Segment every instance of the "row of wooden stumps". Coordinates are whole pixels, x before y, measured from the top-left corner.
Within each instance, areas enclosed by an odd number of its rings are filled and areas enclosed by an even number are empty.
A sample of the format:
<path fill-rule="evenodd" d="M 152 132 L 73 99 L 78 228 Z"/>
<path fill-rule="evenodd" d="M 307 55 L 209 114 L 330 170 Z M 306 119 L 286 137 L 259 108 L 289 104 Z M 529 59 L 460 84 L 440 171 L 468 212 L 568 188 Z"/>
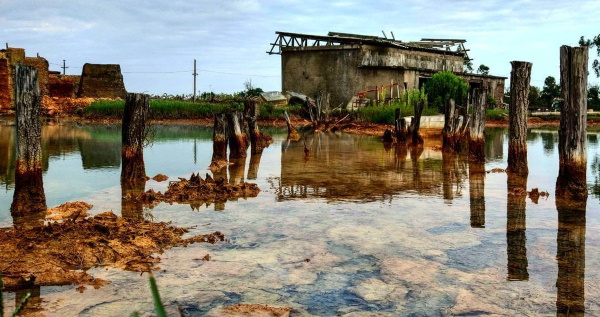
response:
<path fill-rule="evenodd" d="M 259 104 L 253 99 L 247 99 L 244 104 L 244 113 L 237 111 L 226 113 L 217 114 L 214 118 L 213 135 L 213 153 L 211 165 L 211 169 L 218 170 L 225 165 L 224 162 L 227 162 L 227 150 L 229 147 L 229 162 L 236 164 L 240 164 L 239 160 L 246 160 L 248 146 L 251 146 L 251 161 L 259 161 L 263 151 L 273 141 L 270 135 L 261 132 L 258 125 Z M 244 119 L 247 122 L 248 128 L 246 132 Z"/>
<path fill-rule="evenodd" d="M 395 109 L 394 131 L 386 130 L 382 138 L 384 144 L 389 145 L 393 143 L 402 144 L 408 144 L 414 146 L 422 146 L 424 142 L 422 137 L 419 132 L 420 128 L 420 123 L 422 114 L 425 104 L 425 100 L 419 100 L 414 106 L 414 115 L 412 118 L 410 123 L 407 123 L 406 119 L 400 116 L 400 109 Z"/>

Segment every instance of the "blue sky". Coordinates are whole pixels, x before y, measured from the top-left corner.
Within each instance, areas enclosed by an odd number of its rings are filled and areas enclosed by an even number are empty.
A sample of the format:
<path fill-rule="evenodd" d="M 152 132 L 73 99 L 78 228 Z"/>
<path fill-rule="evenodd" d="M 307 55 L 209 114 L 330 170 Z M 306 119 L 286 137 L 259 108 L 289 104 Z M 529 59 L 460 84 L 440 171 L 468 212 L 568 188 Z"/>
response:
<path fill-rule="evenodd" d="M 533 62 L 532 84 L 541 87 L 546 76 L 559 77 L 559 46 L 576 45 L 580 36 L 591 37 L 600 33 L 600 1 L 537 1 L 533 0 L 505 1 L 486 0 L 476 1 L 457 0 L 449 1 L 365 1 L 343 0 L 333 1 L 293 0 L 272 1 L 240 0 L 219 1 L 199 0 L 193 1 L 171 0 L 138 1 L 126 0 L 82 1 L 68 0 L 0 0 L 0 43 L 8 42 L 10 46 L 26 48 L 29 57 L 39 53 L 50 61 L 52 69 L 58 70 L 64 58 L 67 62 L 67 74 L 80 74 L 83 63 L 116 63 L 121 65 L 127 90 L 133 92 L 181 94 L 192 92 L 193 58 L 197 59 L 199 72 L 197 89 L 201 91 L 232 92 L 243 90 L 243 83 L 249 78 L 257 86 L 267 90 L 281 90 L 281 67 L 279 55 L 266 55 L 277 31 L 282 31 L 324 35 L 331 31 L 381 36 L 381 31 L 394 32 L 396 39 L 411 41 L 423 38 L 465 38 L 475 67 L 484 64 L 491 68 L 490 74 L 509 77 L 512 59 Z M 589 78 L 590 83 L 600 82 L 592 73 Z M 595 51 L 590 51 L 590 59 L 596 58 Z"/>

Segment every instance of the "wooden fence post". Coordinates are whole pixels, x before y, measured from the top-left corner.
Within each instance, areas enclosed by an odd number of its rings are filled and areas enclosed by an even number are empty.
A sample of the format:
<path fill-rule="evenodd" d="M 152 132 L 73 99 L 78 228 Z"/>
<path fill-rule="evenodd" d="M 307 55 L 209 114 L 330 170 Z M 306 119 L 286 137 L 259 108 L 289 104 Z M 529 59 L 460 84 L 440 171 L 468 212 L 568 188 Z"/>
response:
<path fill-rule="evenodd" d="M 507 258 L 508 280 L 529 280 L 526 241 L 526 203 L 527 175 L 512 173 L 508 173 L 507 187 L 508 191 L 507 198 L 507 226 L 506 230 L 507 242 Z"/>
<path fill-rule="evenodd" d="M 127 93 L 122 123 L 122 151 L 121 155 L 122 159 L 121 182 L 127 184 L 132 187 L 136 187 L 136 184 L 145 183 L 146 179 L 145 167 L 143 155 L 143 148 L 146 137 L 147 129 L 146 121 L 147 121 L 149 109 L 149 95 L 138 93 Z"/>
<path fill-rule="evenodd" d="M 478 88 L 473 90 L 473 101 L 471 125 L 469 135 L 469 156 L 471 160 L 480 161 L 485 161 L 485 135 L 484 137 L 486 118 L 485 95 L 481 89 Z"/>
<path fill-rule="evenodd" d="M 227 114 L 227 124 L 229 151 L 229 159 L 232 160 L 244 158 L 247 156 L 246 149 L 247 151 L 247 136 L 244 131 L 244 127 L 243 114 L 237 111 Z"/>
<path fill-rule="evenodd" d="M 221 113 L 214 116 L 213 137 L 213 149 L 212 162 L 223 161 L 227 161 L 227 123 L 225 114 Z"/>
<path fill-rule="evenodd" d="M 508 163 L 507 173 L 528 174 L 527 153 L 527 116 L 528 98 L 530 83 L 532 63 L 519 61 L 511 61 L 512 67 L 510 85 L 510 93 L 511 95 L 509 107 L 509 130 Z"/>
<path fill-rule="evenodd" d="M 585 312 L 585 263 L 586 209 L 586 200 L 575 200 L 559 196 L 556 196 L 556 206 L 558 213 L 557 249 L 556 258 L 558 266 L 558 274 L 556 283 L 557 291 L 557 295 L 556 306 L 557 316 L 584 316 Z"/>
<path fill-rule="evenodd" d="M 47 208 L 43 183 L 42 170 L 41 125 L 40 119 L 41 109 L 41 96 L 38 83 L 38 72 L 36 68 L 17 64 L 15 68 L 15 87 L 17 154 L 15 172 L 15 188 L 10 212 L 13 217 L 42 214 Z"/>
<path fill-rule="evenodd" d="M 587 158 L 586 154 L 587 110 L 588 46 L 577 47 L 561 46 L 560 51 L 560 76 L 561 94 L 564 100 L 560 105 L 561 117 L 559 132 L 559 174 L 556 185 L 555 195 L 583 200 L 587 198 L 586 170 Z"/>

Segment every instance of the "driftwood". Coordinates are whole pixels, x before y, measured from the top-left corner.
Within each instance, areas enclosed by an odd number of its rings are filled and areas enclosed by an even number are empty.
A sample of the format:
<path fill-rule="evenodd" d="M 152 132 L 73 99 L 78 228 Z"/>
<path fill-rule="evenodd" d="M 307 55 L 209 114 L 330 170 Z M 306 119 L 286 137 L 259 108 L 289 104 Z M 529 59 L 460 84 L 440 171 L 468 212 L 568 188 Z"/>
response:
<path fill-rule="evenodd" d="M 507 172 L 511 173 L 528 174 L 527 153 L 527 124 L 526 113 L 528 105 L 528 98 L 530 83 L 532 64 L 528 62 L 516 61 L 511 61 L 512 69 L 511 73 L 510 90 L 511 95 L 509 107 L 509 126 L 508 165 Z"/>
<path fill-rule="evenodd" d="M 39 214 L 46 210 L 46 202 L 43 184 L 42 171 L 41 128 L 40 116 L 41 110 L 41 96 L 38 83 L 38 72 L 36 68 L 17 64 L 15 70 L 15 87 L 17 151 L 15 174 L 15 186 L 12 205 L 10 210 L 13 217 L 26 215 Z"/>
<path fill-rule="evenodd" d="M 585 200 L 587 196 L 586 171 L 587 162 L 586 149 L 587 117 L 587 82 L 588 46 L 578 47 L 561 46 L 560 50 L 561 94 L 564 100 L 560 105 L 561 117 L 559 135 L 559 174 L 556 185 L 556 196 L 563 196 L 581 200 Z"/>
<path fill-rule="evenodd" d="M 149 94 L 129 93 L 126 96 L 126 100 L 122 124 L 122 146 L 121 155 L 122 159 L 121 182 L 127 184 L 126 187 L 140 187 L 135 184 L 145 183 L 147 177 L 145 171 L 143 152 L 143 148 L 146 135 L 146 122 L 148 117 L 149 105 Z"/>
<path fill-rule="evenodd" d="M 469 131 L 469 156 L 471 160 L 480 161 L 485 161 L 485 138 L 484 136 L 486 119 L 485 96 L 483 90 L 478 88 L 473 90 L 473 97 L 472 118 Z"/>
<path fill-rule="evenodd" d="M 512 173 L 507 173 L 507 186 L 508 190 L 507 201 L 507 226 L 506 230 L 507 240 L 507 256 L 508 280 L 529 280 L 528 267 L 528 263 L 526 245 L 526 195 L 514 195 L 515 192 L 526 192 L 527 186 L 527 175 Z"/>
<path fill-rule="evenodd" d="M 227 136 L 229 147 L 229 159 L 231 160 L 245 158 L 247 154 L 247 136 L 244 130 L 243 114 L 237 111 L 229 113 L 228 112 L 226 116 L 227 120 L 227 130 L 228 134 Z"/>

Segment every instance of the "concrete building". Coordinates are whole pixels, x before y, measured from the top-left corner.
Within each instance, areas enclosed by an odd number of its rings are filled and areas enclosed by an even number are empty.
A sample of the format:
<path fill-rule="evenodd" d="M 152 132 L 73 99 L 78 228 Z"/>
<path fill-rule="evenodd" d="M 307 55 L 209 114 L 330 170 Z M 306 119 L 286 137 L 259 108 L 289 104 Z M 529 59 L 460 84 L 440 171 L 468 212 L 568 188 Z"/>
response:
<path fill-rule="evenodd" d="M 467 51 L 464 47 L 465 40 L 453 39 L 423 39 L 418 42 L 404 42 L 390 38 L 331 32 L 326 36 L 281 32 L 276 32 L 277 38 L 268 54 L 281 54 L 282 80 L 282 91 L 294 91 L 314 97 L 320 91 L 330 92 L 332 105 L 345 104 L 354 96 L 382 86 L 392 86 L 384 92 L 388 95 L 395 89 L 394 95 L 400 92 L 421 87 L 433 74 L 442 71 L 451 71 L 466 80 L 472 88 L 482 88 L 501 105 L 503 96 L 505 77 L 464 73 L 463 62 L 468 59 Z"/>

